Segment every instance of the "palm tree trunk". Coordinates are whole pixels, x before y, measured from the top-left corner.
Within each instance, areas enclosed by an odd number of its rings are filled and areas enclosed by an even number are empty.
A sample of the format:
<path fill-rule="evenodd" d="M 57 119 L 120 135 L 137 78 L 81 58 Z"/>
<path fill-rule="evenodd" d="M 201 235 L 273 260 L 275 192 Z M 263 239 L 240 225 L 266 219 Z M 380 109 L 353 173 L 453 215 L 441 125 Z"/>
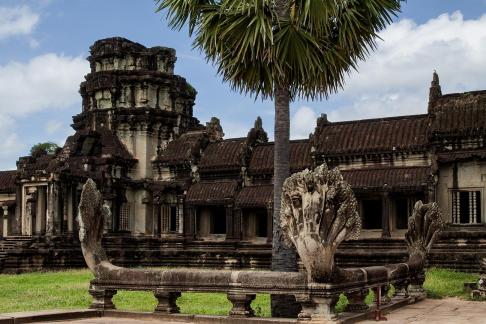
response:
<path fill-rule="evenodd" d="M 290 149 L 289 141 L 290 121 L 289 107 L 290 103 L 290 95 L 288 86 L 284 85 L 278 85 L 275 89 L 275 124 L 274 135 L 275 139 L 274 152 L 274 195 L 273 226 L 272 263 L 272 271 L 297 271 L 297 257 L 294 249 L 284 245 L 280 223 L 281 195 L 283 182 L 290 175 L 290 165 L 289 161 Z M 272 317 L 296 317 L 300 309 L 293 296 L 287 296 L 272 295 Z"/>

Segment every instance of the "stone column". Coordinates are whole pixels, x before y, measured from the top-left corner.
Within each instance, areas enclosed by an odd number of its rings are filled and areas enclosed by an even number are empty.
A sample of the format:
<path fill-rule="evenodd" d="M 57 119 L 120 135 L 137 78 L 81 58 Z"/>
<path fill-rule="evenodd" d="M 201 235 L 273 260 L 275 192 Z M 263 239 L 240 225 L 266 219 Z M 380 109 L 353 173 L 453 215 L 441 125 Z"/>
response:
<path fill-rule="evenodd" d="M 178 232 L 181 236 L 184 232 L 184 212 L 183 197 L 178 196 L 177 201 L 178 201 L 177 208 L 177 213 L 178 213 L 177 217 L 178 221 L 178 225 L 177 230 L 178 228 Z"/>
<path fill-rule="evenodd" d="M 4 235 L 4 230 L 5 226 L 4 223 L 5 213 L 5 209 L 7 209 L 7 216 L 8 214 L 8 207 L 6 206 L 2 206 L 2 209 L 0 210 L 1 214 L 0 219 L 0 239 L 7 235 L 5 233 Z"/>
<path fill-rule="evenodd" d="M 66 209 L 67 207 L 67 230 L 68 234 L 72 234 L 74 229 L 74 222 L 73 193 L 73 189 L 71 185 L 67 190 L 66 192 L 65 203 L 67 204 Z"/>
<path fill-rule="evenodd" d="M 365 302 L 365 300 L 368 294 L 368 289 L 362 289 L 350 293 L 346 293 L 346 297 L 348 298 L 348 304 L 346 307 L 346 311 L 355 312 L 360 312 L 365 311 L 369 309 L 369 307 Z"/>
<path fill-rule="evenodd" d="M 391 237 L 390 228 L 390 201 L 388 189 L 387 191 L 385 187 L 385 190 L 382 195 L 382 238 L 389 238 Z"/>
<path fill-rule="evenodd" d="M 7 235 L 8 237 L 8 217 L 9 215 L 8 210 L 8 206 L 3 206 L 2 209 L 2 213 L 1 222 L 3 226 L 2 225 L 2 230 L 0 230 L 0 236 L 6 237 Z"/>
<path fill-rule="evenodd" d="M 232 308 L 228 314 L 232 317 L 250 317 L 254 316 L 254 312 L 251 306 L 251 302 L 255 299 L 256 295 L 254 294 L 248 294 L 237 292 L 228 291 L 227 296 L 228 300 L 232 303 Z"/>
<path fill-rule="evenodd" d="M 241 240 L 242 238 L 242 209 L 240 208 L 235 208 L 234 213 L 234 226 L 233 231 L 234 229 L 234 236 L 233 236 L 235 240 Z"/>
<path fill-rule="evenodd" d="M 35 234 L 37 235 L 41 235 L 45 233 L 46 219 L 46 187 L 41 185 L 38 189 L 37 206 L 36 221 Z"/>
<path fill-rule="evenodd" d="M 25 212 L 23 213 L 22 224 L 22 235 L 28 236 L 32 235 L 35 229 L 35 220 L 37 204 L 37 192 L 35 187 L 27 187 L 25 190 Z"/>
<path fill-rule="evenodd" d="M 46 236 L 50 236 L 54 235 L 56 231 L 55 226 L 55 219 L 58 213 L 58 192 L 57 187 L 55 183 L 51 183 L 48 185 L 47 202 L 48 206 L 46 220 Z"/>
<path fill-rule="evenodd" d="M 156 289 L 154 291 L 154 295 L 158 302 L 154 312 L 157 313 L 171 314 L 172 313 L 179 313 L 180 309 L 177 305 L 177 299 L 181 296 L 181 292 L 168 292 L 164 290 Z"/>
<path fill-rule="evenodd" d="M 234 238 L 234 220 L 233 216 L 234 212 L 234 208 L 232 204 L 228 204 L 225 208 L 226 222 L 226 240 L 233 240 Z"/>
<path fill-rule="evenodd" d="M 17 186 L 16 191 L 16 202 L 15 217 L 12 226 L 11 225 L 12 231 L 11 235 L 21 235 L 21 223 L 22 215 L 24 207 L 23 203 L 24 195 L 24 191 L 22 186 Z"/>
<path fill-rule="evenodd" d="M 114 309 L 116 308 L 112 301 L 113 296 L 118 292 L 116 290 L 99 288 L 92 285 L 91 285 L 89 289 L 89 293 L 93 298 L 93 300 L 89 308 L 94 309 L 98 309 L 102 310 L 109 309 Z"/>

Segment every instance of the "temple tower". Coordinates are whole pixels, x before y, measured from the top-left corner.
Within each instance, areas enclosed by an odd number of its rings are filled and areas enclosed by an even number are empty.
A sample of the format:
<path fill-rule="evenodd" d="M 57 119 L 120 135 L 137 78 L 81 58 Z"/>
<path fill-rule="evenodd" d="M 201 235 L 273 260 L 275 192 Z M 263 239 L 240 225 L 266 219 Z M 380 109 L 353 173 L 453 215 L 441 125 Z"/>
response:
<path fill-rule="evenodd" d="M 142 45 L 123 38 L 116 37 L 97 41 L 91 46 L 89 59 L 91 71 L 86 77 L 86 81 L 81 84 L 80 91 L 83 101 L 83 112 L 74 117 L 74 128 L 78 130 L 88 128 L 92 130 L 106 128 L 116 134 L 138 162 L 130 175 L 133 180 L 152 179 L 151 161 L 155 158 L 158 149 L 163 149 L 169 141 L 177 137 L 187 129 L 195 126 L 199 122 L 192 115 L 196 92 L 182 77 L 174 75 L 175 49 L 160 47 L 147 48 Z"/>

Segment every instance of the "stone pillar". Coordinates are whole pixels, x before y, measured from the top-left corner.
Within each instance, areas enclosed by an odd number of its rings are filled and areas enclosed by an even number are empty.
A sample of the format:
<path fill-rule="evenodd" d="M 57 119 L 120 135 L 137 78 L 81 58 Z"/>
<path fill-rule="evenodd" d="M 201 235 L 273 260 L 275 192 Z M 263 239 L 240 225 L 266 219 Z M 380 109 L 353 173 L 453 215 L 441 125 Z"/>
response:
<path fill-rule="evenodd" d="M 37 206 L 36 221 L 35 234 L 37 235 L 41 235 L 45 233 L 46 221 L 46 187 L 41 185 L 38 189 Z"/>
<path fill-rule="evenodd" d="M 234 213 L 234 236 L 233 236 L 235 240 L 241 240 L 242 238 L 242 209 L 240 208 L 235 208 Z"/>
<path fill-rule="evenodd" d="M 389 238 L 391 237 L 390 228 L 390 201 L 389 194 L 388 190 L 385 190 L 382 195 L 382 238 Z"/>
<path fill-rule="evenodd" d="M 116 290 L 99 288 L 95 287 L 92 284 L 89 289 L 89 293 L 93 298 L 93 300 L 89 308 L 94 309 L 106 310 L 107 309 L 114 309 L 116 308 L 112 301 L 113 296 L 118 292 Z"/>
<path fill-rule="evenodd" d="M 0 236 L 6 237 L 9 233 L 8 232 L 8 218 L 9 214 L 8 210 L 8 206 L 3 206 L 2 209 L 2 213 L 1 222 L 3 226 L 2 225 L 2 230 L 0 230 Z"/>
<path fill-rule="evenodd" d="M 254 294 L 248 294 L 237 292 L 228 291 L 227 296 L 228 300 L 232 303 L 232 308 L 228 314 L 232 317 L 250 317 L 254 316 L 254 312 L 251 306 L 251 302 L 255 299 L 256 295 Z"/>
<path fill-rule="evenodd" d="M 25 211 L 22 218 L 22 235 L 28 236 L 32 235 L 35 229 L 35 220 L 37 205 L 37 192 L 35 187 L 25 187 Z"/>
<path fill-rule="evenodd" d="M 346 293 L 346 297 L 348 298 L 348 304 L 346 307 L 346 311 L 355 312 L 359 312 L 364 311 L 369 309 L 369 307 L 365 302 L 365 300 L 368 294 L 368 289 L 361 289 L 359 290 L 354 292 L 348 293 Z"/>
<path fill-rule="evenodd" d="M 421 298 L 425 297 L 426 294 L 424 288 L 423 289 L 423 284 L 425 280 L 425 274 L 423 271 L 411 277 L 410 282 L 408 289 L 409 296 L 417 298 Z"/>
<path fill-rule="evenodd" d="M 335 323 L 337 319 L 337 315 L 335 312 L 335 305 L 339 299 L 339 295 L 322 295 L 313 293 L 310 295 L 295 295 L 296 300 L 301 306 L 301 311 L 297 317 L 301 320 L 309 320 L 321 323 Z"/>
<path fill-rule="evenodd" d="M 154 312 L 157 313 L 163 313 L 167 314 L 174 313 L 179 313 L 180 310 L 176 303 L 177 299 L 181 296 L 181 292 L 168 292 L 164 290 L 154 289 L 154 295 L 158 302 Z"/>
<path fill-rule="evenodd" d="M 273 239 L 273 206 L 271 205 L 270 204 L 267 208 L 267 241 L 268 243 L 272 243 Z"/>
<path fill-rule="evenodd" d="M 23 202 L 24 196 L 24 191 L 22 186 L 17 186 L 16 191 L 16 204 L 15 217 L 12 226 L 12 235 L 21 235 L 21 226 L 22 220 L 21 222 L 24 206 Z"/>
<path fill-rule="evenodd" d="M 178 232 L 181 236 L 184 232 L 184 211 L 183 196 L 178 196 L 177 200 L 178 202 L 177 206 L 177 210 L 178 216 L 177 214 L 178 224 Z"/>
<path fill-rule="evenodd" d="M 58 214 L 58 194 L 57 185 L 54 183 L 49 183 L 48 188 L 47 197 L 47 201 L 48 209 L 47 207 L 46 226 L 46 235 L 51 236 L 56 233 L 55 224 L 56 224 L 55 219 Z"/>
<path fill-rule="evenodd" d="M 226 240 L 233 240 L 234 238 L 234 220 L 233 216 L 234 212 L 234 208 L 232 204 L 229 204 L 225 206 L 226 224 Z"/>
<path fill-rule="evenodd" d="M 7 235 L 5 233 L 4 235 L 4 230 L 5 226 L 4 223 L 5 213 L 5 209 L 7 209 L 7 216 L 8 214 L 8 207 L 6 206 L 2 206 L 2 209 L 0 209 L 1 214 L 0 219 L 0 239 Z"/>
<path fill-rule="evenodd" d="M 72 234 L 74 229 L 74 216 L 73 195 L 73 189 L 71 185 L 67 190 L 66 192 L 65 203 L 67 204 L 66 209 L 67 207 L 67 230 L 68 234 Z"/>
<path fill-rule="evenodd" d="M 409 280 L 405 279 L 406 280 L 401 280 L 394 283 L 395 291 L 394 296 L 403 298 L 407 298 L 409 296 L 408 291 Z"/>

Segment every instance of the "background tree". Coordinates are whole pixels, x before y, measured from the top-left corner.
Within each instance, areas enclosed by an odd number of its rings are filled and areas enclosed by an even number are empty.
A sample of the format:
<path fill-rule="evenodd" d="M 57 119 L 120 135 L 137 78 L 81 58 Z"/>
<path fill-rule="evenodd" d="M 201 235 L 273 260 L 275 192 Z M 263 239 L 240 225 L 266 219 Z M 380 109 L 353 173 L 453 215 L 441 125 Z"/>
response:
<path fill-rule="evenodd" d="M 56 143 L 52 142 L 44 142 L 42 143 L 38 143 L 32 146 L 30 150 L 31 157 L 32 156 L 37 156 L 45 154 L 54 154 L 59 148 L 59 147 Z"/>
<path fill-rule="evenodd" d="M 190 35 L 195 37 L 192 45 L 205 53 L 208 61 L 215 63 L 224 81 L 228 81 L 235 90 L 275 100 L 274 158 L 274 218 L 272 254 L 272 269 L 280 271 L 297 271 L 296 253 L 284 246 L 279 221 L 281 191 L 284 179 L 289 176 L 289 132 L 290 128 L 289 105 L 295 98 L 318 99 L 325 98 L 342 87 L 346 75 L 375 48 L 377 33 L 389 23 L 400 8 L 400 0 L 155 0 L 158 5 L 158 11 L 167 10 L 170 26 L 177 30 L 187 25 Z M 278 301 L 279 307 L 272 298 L 272 316 L 288 316 L 296 310 L 283 301 Z"/>

